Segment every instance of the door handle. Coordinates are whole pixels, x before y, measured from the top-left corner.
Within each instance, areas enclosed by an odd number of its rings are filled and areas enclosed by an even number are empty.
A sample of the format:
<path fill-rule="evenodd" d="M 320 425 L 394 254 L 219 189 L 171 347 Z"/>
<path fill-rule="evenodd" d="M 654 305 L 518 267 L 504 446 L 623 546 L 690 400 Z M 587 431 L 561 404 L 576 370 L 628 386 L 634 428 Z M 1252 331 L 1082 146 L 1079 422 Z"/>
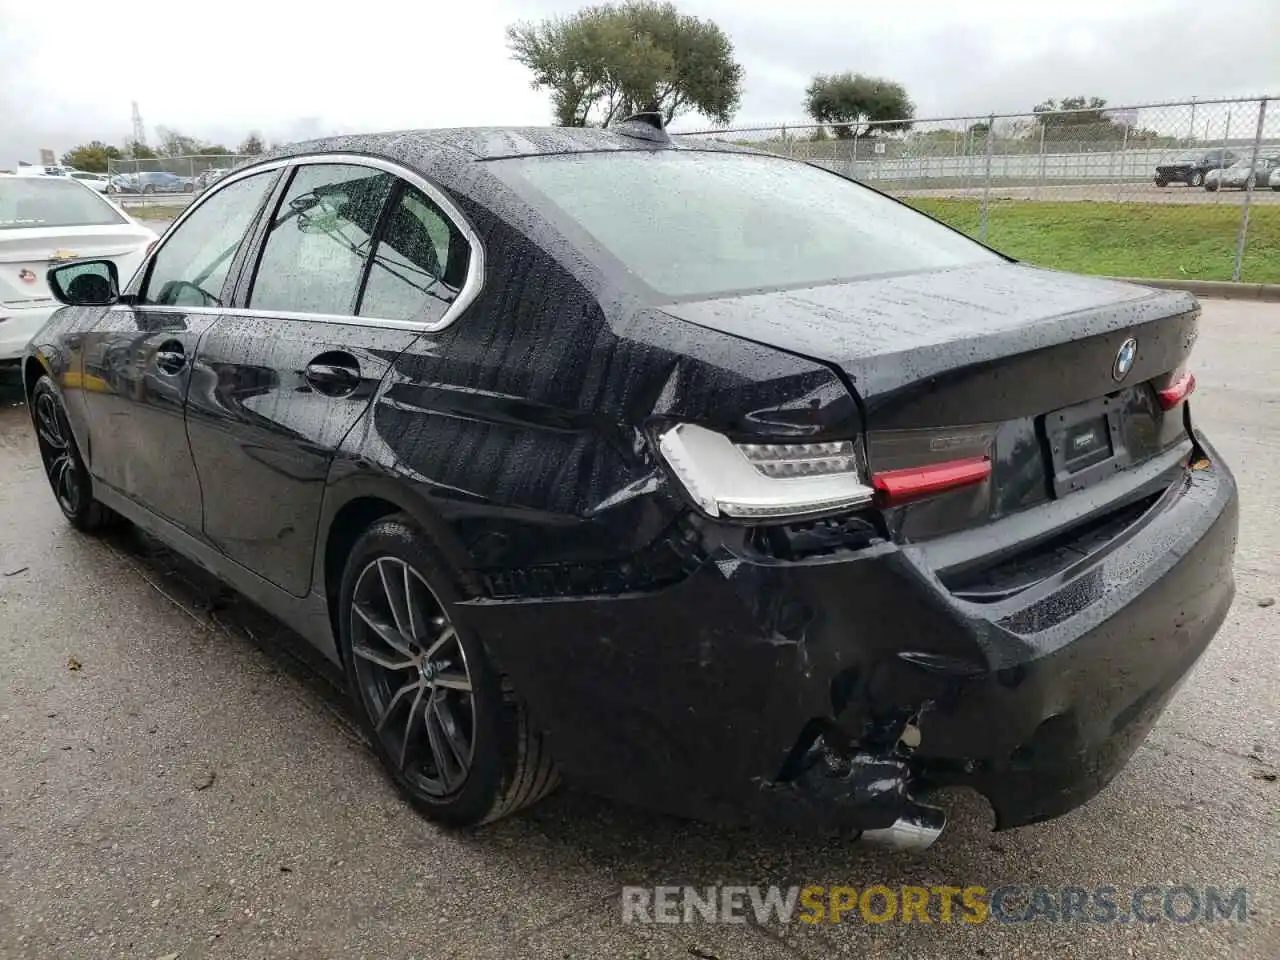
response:
<path fill-rule="evenodd" d="M 355 358 L 348 355 L 330 354 L 312 361 L 305 369 L 304 376 L 307 382 L 320 393 L 331 396 L 345 396 L 355 391 L 362 380 L 359 365 Z"/>
<path fill-rule="evenodd" d="M 155 361 L 160 370 L 169 374 L 178 374 L 186 364 L 186 358 L 185 351 L 181 343 L 175 340 L 170 340 L 161 344 L 155 353 Z"/>

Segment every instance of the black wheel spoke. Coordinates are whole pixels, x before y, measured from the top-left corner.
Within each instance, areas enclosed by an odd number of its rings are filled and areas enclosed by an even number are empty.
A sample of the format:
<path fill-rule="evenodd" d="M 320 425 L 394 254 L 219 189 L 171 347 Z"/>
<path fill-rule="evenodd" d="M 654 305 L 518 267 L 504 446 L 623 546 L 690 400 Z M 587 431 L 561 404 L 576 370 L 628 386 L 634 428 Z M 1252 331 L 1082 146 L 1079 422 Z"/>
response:
<path fill-rule="evenodd" d="M 403 637 L 411 640 L 413 636 L 406 602 L 404 577 L 407 576 L 407 567 L 404 575 L 397 577 L 394 568 L 388 574 L 388 567 L 392 565 L 390 560 L 382 559 L 377 562 L 378 571 L 386 600 L 394 621 L 395 628 Z"/>
<path fill-rule="evenodd" d="M 59 450 L 65 449 L 67 445 L 59 417 L 59 412 L 52 397 L 45 393 L 39 399 L 37 406 L 37 418 L 39 425 L 39 435 L 52 447 Z"/>
<path fill-rule="evenodd" d="M 70 432 L 56 398 L 48 392 L 41 392 L 36 399 L 34 409 L 36 430 L 42 462 L 53 493 L 60 507 L 66 515 L 73 518 L 80 506 L 80 487 L 74 450 L 69 439 Z"/>
<path fill-rule="evenodd" d="M 426 650 L 424 656 L 428 658 L 436 656 L 446 643 L 456 638 L 456 634 L 451 624 L 446 626 L 437 638 Z"/>
<path fill-rule="evenodd" d="M 392 671 L 400 671 L 410 668 L 417 668 L 417 659 L 401 654 L 397 657 L 369 647 L 362 643 L 353 643 L 352 648 L 353 654 Z"/>
<path fill-rule="evenodd" d="M 378 720 L 376 728 L 379 732 L 383 729 L 398 705 L 411 693 L 419 691 L 422 685 L 415 680 L 400 687 L 387 703 Z"/>
<path fill-rule="evenodd" d="M 406 641 L 400 635 L 393 625 L 389 624 L 365 605 L 357 602 L 353 607 L 354 611 L 385 645 L 407 657 L 413 656 Z"/>
<path fill-rule="evenodd" d="M 472 685 L 469 677 L 465 672 L 453 671 L 436 673 L 432 679 L 433 685 L 440 688 L 455 690 L 468 693 L 472 692 Z"/>
<path fill-rule="evenodd" d="M 415 616 L 417 603 L 414 598 L 413 583 L 415 579 L 407 563 L 402 569 L 402 573 L 404 596 L 404 603 L 406 615 L 407 636 L 412 641 L 417 641 L 419 635 Z"/>
<path fill-rule="evenodd" d="M 465 770 L 470 763 L 469 746 L 463 738 L 462 732 L 445 693 L 439 690 L 428 706 L 438 723 L 445 742 L 449 747 L 459 769 Z"/>
<path fill-rule="evenodd" d="M 453 784 L 460 779 L 465 770 L 465 765 L 454 756 L 445 731 L 435 707 L 441 694 L 434 693 L 426 712 L 425 723 L 428 739 L 438 779 L 446 790 L 452 789 Z"/>
<path fill-rule="evenodd" d="M 400 557 L 385 555 L 370 560 L 357 579 L 348 616 L 351 630 L 350 649 L 355 680 L 389 764 L 426 796 L 442 797 L 458 791 L 467 780 L 474 751 L 476 701 L 466 651 L 442 604 L 422 576 Z"/>
<path fill-rule="evenodd" d="M 420 717 L 420 708 L 423 695 L 426 691 L 426 685 L 419 685 L 413 703 L 408 712 L 400 748 L 399 767 L 403 772 L 405 768 L 408 755 L 408 749 L 412 739 L 415 722 Z"/>

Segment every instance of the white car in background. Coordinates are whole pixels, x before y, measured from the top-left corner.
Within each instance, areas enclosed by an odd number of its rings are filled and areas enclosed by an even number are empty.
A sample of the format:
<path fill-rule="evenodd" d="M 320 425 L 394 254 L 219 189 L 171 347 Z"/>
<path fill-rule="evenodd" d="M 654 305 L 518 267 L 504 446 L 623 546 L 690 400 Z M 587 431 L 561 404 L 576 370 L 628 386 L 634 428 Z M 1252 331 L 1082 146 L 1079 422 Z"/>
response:
<path fill-rule="evenodd" d="M 80 258 L 110 258 L 117 266 L 122 287 L 141 264 L 158 237 L 152 230 L 138 223 L 108 199 L 71 177 L 24 176 L 0 174 L 0 366 L 19 362 L 31 337 L 60 306 L 47 287 L 46 273 L 52 264 Z"/>
<path fill-rule="evenodd" d="M 68 176 L 84 184 L 99 193 L 107 193 L 110 181 L 107 175 L 103 174 L 72 169 L 68 171 Z"/>
<path fill-rule="evenodd" d="M 1223 188 L 1251 189 L 1266 186 L 1273 171 L 1280 167 L 1280 157 L 1260 156 L 1253 161 L 1246 157 L 1222 169 L 1209 171 L 1205 176 L 1204 189 L 1210 192 Z"/>

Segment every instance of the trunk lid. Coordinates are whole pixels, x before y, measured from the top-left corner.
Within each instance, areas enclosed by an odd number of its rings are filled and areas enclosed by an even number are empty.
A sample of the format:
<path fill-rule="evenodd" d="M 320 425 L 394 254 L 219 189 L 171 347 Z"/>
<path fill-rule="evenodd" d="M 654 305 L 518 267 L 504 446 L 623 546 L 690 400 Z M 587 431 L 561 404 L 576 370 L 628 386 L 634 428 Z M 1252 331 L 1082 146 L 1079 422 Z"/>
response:
<path fill-rule="evenodd" d="M 63 227 L 0 230 L 0 303 L 17 308 L 32 307 L 54 302 L 45 278 L 47 270 L 61 260 L 84 258 L 105 258 L 119 261 L 124 258 L 136 257 L 154 238 L 152 233 L 144 227 L 127 222 L 110 226 Z M 122 272 L 121 283 L 129 279 Z"/>
<path fill-rule="evenodd" d="M 900 539 L 924 539 L 993 520 L 1043 501 L 1062 498 L 1150 458 L 1185 437 L 1181 407 L 1163 412 L 1155 393 L 1186 360 L 1197 336 L 1198 305 L 1191 295 L 1013 264 L 997 264 L 672 305 L 664 309 L 675 317 L 822 361 L 842 372 L 864 408 L 868 464 L 873 473 L 979 457 L 989 457 L 993 468 L 988 481 L 887 512 L 892 532 Z M 1136 341 L 1129 370 L 1117 379 L 1117 357 L 1128 340 Z"/>

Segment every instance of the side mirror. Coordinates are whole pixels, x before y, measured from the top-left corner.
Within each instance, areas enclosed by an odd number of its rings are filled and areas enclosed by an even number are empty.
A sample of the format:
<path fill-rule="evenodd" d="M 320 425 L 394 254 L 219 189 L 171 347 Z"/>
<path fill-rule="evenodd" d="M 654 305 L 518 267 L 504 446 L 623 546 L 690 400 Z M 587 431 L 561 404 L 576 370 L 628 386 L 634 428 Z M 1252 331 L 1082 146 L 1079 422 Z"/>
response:
<path fill-rule="evenodd" d="M 54 297 L 63 304 L 75 306 L 106 306 L 116 303 L 119 298 L 118 268 L 111 260 L 84 260 L 52 267 L 47 273 L 47 283 Z"/>

